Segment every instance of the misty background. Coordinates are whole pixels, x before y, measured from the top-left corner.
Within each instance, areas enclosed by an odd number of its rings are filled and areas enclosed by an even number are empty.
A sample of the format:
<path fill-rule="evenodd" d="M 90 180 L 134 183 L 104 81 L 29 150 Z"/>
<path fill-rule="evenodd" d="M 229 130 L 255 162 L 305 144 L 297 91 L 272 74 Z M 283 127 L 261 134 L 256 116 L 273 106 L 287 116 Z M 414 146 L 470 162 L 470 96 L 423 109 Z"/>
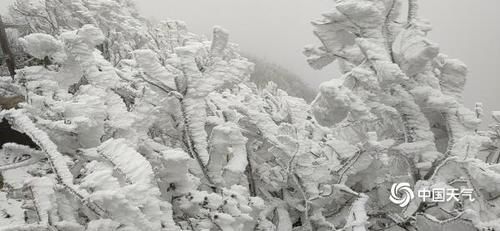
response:
<path fill-rule="evenodd" d="M 299 76 L 308 84 L 314 88 L 318 87 L 320 83 L 340 75 L 335 66 L 331 65 L 325 69 L 320 71 L 314 70 L 308 66 L 302 53 L 302 48 L 308 44 L 319 44 L 318 40 L 313 36 L 310 21 L 320 18 L 321 14 L 334 7 L 333 0 L 135 0 L 140 11 L 146 18 L 158 20 L 167 19 L 178 19 L 186 22 L 189 29 L 198 34 L 203 34 L 210 38 L 213 25 L 219 25 L 229 30 L 232 42 L 239 44 L 242 52 L 278 64 Z M 440 45 L 441 51 L 466 63 L 469 68 L 469 73 L 464 97 L 466 106 L 473 108 L 476 102 L 483 102 L 486 114 L 486 120 L 489 121 L 490 111 L 500 110 L 500 25 L 500 16 L 497 11 L 500 7 L 500 0 L 419 0 L 421 17 L 430 20 L 434 28 L 429 37 Z M 5 12 L 8 5 L 14 0 L 0 0 L 0 12 Z"/>

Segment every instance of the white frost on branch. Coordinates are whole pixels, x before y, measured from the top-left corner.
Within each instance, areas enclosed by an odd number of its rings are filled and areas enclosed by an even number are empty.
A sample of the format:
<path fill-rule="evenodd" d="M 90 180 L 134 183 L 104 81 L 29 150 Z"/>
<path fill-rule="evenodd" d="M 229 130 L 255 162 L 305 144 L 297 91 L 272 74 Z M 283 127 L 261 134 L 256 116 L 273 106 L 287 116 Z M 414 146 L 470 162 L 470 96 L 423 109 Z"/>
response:
<path fill-rule="evenodd" d="M 59 62 L 63 62 L 66 56 L 63 50 L 63 44 L 58 40 L 53 37 L 53 36 L 41 33 L 34 33 L 26 36 L 20 39 L 20 42 L 26 51 L 28 53 L 34 57 L 42 60 L 46 57 L 54 59 L 54 61 Z"/>

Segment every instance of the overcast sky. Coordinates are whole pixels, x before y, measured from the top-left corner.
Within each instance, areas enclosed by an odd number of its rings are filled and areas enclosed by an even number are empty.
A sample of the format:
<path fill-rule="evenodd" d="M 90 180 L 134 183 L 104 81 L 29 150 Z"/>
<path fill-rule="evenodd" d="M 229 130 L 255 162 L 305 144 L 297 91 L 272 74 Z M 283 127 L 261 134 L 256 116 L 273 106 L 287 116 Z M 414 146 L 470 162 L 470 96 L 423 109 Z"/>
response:
<path fill-rule="evenodd" d="M 184 20 L 192 31 L 209 36 L 214 25 L 222 26 L 230 31 L 232 42 L 240 44 L 241 50 L 266 59 L 281 65 L 299 75 L 312 86 L 317 87 L 320 82 L 339 76 L 336 70 L 333 66 L 321 71 L 312 70 L 306 63 L 301 51 L 305 44 L 318 44 L 312 33 L 312 27 L 309 22 L 320 17 L 321 13 L 333 7 L 333 0 L 136 0 L 139 9 L 147 18 L 165 19 L 170 18 Z M 475 102 L 483 102 L 485 106 L 485 111 L 500 110 L 500 24 L 500 15 L 498 11 L 500 7 L 500 0 L 420 0 L 420 15 L 430 20 L 434 26 L 434 30 L 430 33 L 431 38 L 440 45 L 442 51 L 452 57 L 462 59 L 468 66 L 470 71 L 465 94 L 466 103 L 467 107 L 473 107 Z M 10 0 L 0 0 L 0 7 L 2 11 Z"/>

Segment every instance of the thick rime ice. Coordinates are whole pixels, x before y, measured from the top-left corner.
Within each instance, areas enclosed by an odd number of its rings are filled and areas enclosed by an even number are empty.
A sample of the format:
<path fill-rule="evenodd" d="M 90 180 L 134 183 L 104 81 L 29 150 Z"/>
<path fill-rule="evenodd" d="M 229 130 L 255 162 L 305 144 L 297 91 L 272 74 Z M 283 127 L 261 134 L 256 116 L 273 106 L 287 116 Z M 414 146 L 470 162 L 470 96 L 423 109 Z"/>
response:
<path fill-rule="evenodd" d="M 21 44 L 25 48 L 26 52 L 34 57 L 39 59 L 43 59 L 46 57 L 51 58 L 55 60 L 60 62 L 64 60 L 63 45 L 61 42 L 50 35 L 39 33 L 34 33 L 26 36 L 20 39 Z"/>
<path fill-rule="evenodd" d="M 388 139 L 393 140 L 391 145 L 376 149 L 378 154 L 367 163 L 363 164 L 363 153 L 353 167 L 365 165 L 367 169 L 375 167 L 379 170 L 363 171 L 373 175 L 364 177 L 379 183 L 395 183 L 403 181 L 418 185 L 425 181 L 435 185 L 446 184 L 453 180 L 463 179 L 477 191 L 486 190 L 476 183 L 478 176 L 462 171 L 451 172 L 448 181 L 439 180 L 439 171 L 451 164 L 451 159 L 459 160 L 470 171 L 481 156 L 487 155 L 490 161 L 497 149 L 497 135 L 477 131 L 483 111 L 480 104 L 476 104 L 475 112 L 462 105 L 462 97 L 467 69 L 464 64 L 439 52 L 439 47 L 426 37 L 431 28 L 429 24 L 417 16 L 417 1 L 409 1 L 407 21 L 402 23 L 399 15 L 402 9 L 400 1 L 337 0 L 335 9 L 323 15 L 323 19 L 314 22 L 315 33 L 323 45 L 317 47 L 307 46 L 304 52 L 313 68 L 322 68 L 337 59 L 344 76 L 321 85 L 320 93 L 312 104 L 313 113 L 321 124 L 333 127 L 338 136 L 357 142 L 368 139 L 372 131 L 382 140 Z M 385 228 L 373 224 L 379 222 L 395 223 L 401 227 L 410 219 L 417 219 L 416 228 L 426 230 L 438 230 L 426 227 L 443 227 L 443 222 L 462 224 L 470 231 L 474 225 L 478 228 L 494 228 L 494 221 L 500 214 L 491 200 L 483 198 L 459 208 L 452 205 L 437 204 L 441 211 L 431 208 L 421 207 L 426 203 L 416 202 L 396 218 L 385 211 L 387 218 L 368 217 L 369 223 L 360 230 Z M 380 198 L 380 191 L 372 186 L 357 173 L 345 181 L 348 186 L 353 185 L 370 197 L 369 201 L 377 204 L 367 203 L 368 211 L 383 212 L 385 198 Z M 362 147 L 361 152 L 373 152 L 369 142 Z M 469 219 L 456 212 L 465 210 L 475 218 Z M 357 230 L 356 222 L 348 219 L 353 230 Z M 487 211 L 495 216 L 480 215 Z M 383 172 L 391 173 L 392 177 L 385 177 Z M 448 211 L 448 215 L 443 215 L 442 211 Z M 383 175 L 375 176 L 377 172 Z"/>
<path fill-rule="evenodd" d="M 210 40 L 189 32 L 184 22 L 169 20 L 154 24 L 140 17 L 129 0 L 17 0 L 11 13 L 13 22 L 26 26 L 19 40 L 28 65 L 18 69 L 14 80 L 0 77 L 0 92 L 15 100 L 9 108 L 20 108 L 0 111 L 0 120 L 6 119 L 11 128 L 27 135 L 35 144 L 33 148 L 9 141 L 0 148 L 0 230 L 144 231 L 215 230 L 230 231 L 263 230 L 335 230 L 354 231 L 377 230 L 483 230 L 500 229 L 500 111 L 491 113 L 496 123 L 485 131 L 478 130 L 484 110 L 479 102 L 472 111 L 463 105 L 462 94 L 466 81 L 467 68 L 463 63 L 440 53 L 438 46 L 426 37 L 431 25 L 418 17 L 417 1 L 409 0 L 408 13 L 403 13 L 403 0 L 336 0 L 336 7 L 311 24 L 321 46 L 308 45 L 303 51 L 312 68 L 320 69 L 337 61 L 343 76 L 322 83 L 316 99 L 310 104 L 289 95 L 272 82 L 261 88 L 249 81 L 254 65 L 237 53 L 237 46 L 229 41 L 229 32 L 216 26 Z M 391 184 L 408 182 L 414 190 L 465 187 L 474 189 L 474 201 L 427 203 L 416 197 L 405 209 L 389 201 Z"/>

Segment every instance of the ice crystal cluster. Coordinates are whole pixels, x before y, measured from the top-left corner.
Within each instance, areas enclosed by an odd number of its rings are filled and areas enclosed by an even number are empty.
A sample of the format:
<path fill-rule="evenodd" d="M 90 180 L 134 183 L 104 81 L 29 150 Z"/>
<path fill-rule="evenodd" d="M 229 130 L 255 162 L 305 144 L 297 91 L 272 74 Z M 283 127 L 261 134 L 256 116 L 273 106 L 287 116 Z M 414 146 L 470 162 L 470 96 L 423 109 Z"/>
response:
<path fill-rule="evenodd" d="M 500 230 L 500 112 L 493 113 L 497 123 L 487 131 L 479 131 L 480 118 L 483 113 L 479 103 L 473 111 L 463 105 L 461 96 L 467 71 L 464 64 L 441 53 L 437 45 L 426 38 L 431 25 L 418 17 L 416 0 L 410 0 L 406 11 L 402 0 L 335 0 L 335 8 L 313 23 L 315 33 L 322 46 L 307 46 L 304 52 L 312 68 L 322 68 L 337 60 L 343 75 L 322 84 L 318 96 L 310 105 L 300 98 L 292 97 L 272 83 L 261 89 L 249 81 L 254 65 L 239 54 L 237 46 L 229 41 L 228 31 L 215 26 L 211 40 L 191 33 L 182 22 L 171 20 L 153 24 L 140 17 L 128 0 L 18 0 L 11 9 L 11 21 L 25 25 L 18 42 L 29 56 L 41 62 L 18 69 L 15 78 L 2 77 L 0 83 L 3 96 L 22 95 L 25 101 L 16 108 L 0 110 L 0 117 L 15 130 L 26 135 L 34 145 L 5 142 L 1 150 L 0 230 L 123 231 L 142 230 L 146 231 L 209 230 L 235 231 L 244 230 L 336 230 L 353 231 L 376 230 Z M 469 187 L 474 190 L 474 201 L 462 200 L 439 203 L 428 203 L 416 198 L 404 209 L 389 201 L 391 184 L 408 181 L 415 190 L 421 189 Z"/>

